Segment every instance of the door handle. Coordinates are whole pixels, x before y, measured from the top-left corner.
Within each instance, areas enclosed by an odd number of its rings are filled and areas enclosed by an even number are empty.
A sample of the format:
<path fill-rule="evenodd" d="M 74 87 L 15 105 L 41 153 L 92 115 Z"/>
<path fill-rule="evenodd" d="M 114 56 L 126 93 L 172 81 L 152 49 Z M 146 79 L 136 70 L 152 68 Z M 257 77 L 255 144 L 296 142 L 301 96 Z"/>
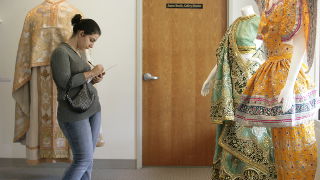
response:
<path fill-rule="evenodd" d="M 152 76 L 152 74 L 148 73 L 144 73 L 143 78 L 145 80 L 156 80 L 160 78 L 156 76 Z"/>

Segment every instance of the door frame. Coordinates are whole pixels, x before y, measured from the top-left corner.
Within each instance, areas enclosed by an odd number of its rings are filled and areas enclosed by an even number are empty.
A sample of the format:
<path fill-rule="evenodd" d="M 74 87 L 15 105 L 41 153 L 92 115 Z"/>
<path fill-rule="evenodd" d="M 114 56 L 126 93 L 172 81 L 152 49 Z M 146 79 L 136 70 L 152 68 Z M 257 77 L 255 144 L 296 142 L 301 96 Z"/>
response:
<path fill-rule="evenodd" d="M 143 0 L 137 0 L 136 3 L 136 160 L 136 165 L 137 169 L 141 169 L 142 167 L 142 135 L 143 119 L 142 114 L 143 116 L 143 105 L 142 100 L 143 96 L 142 88 L 143 90 L 143 81 L 142 77 L 143 71 L 143 65 L 142 67 L 143 61 Z"/>
<path fill-rule="evenodd" d="M 137 169 L 139 169 L 143 168 L 142 161 L 143 161 L 142 156 L 142 140 L 143 115 L 143 105 L 142 101 L 143 95 L 143 78 L 142 80 L 143 72 L 143 18 L 143 0 L 136 0 L 136 165 Z M 230 7 L 234 7 L 233 6 L 232 0 L 228 0 L 227 3 L 227 14 L 228 16 L 227 19 L 229 23 L 230 13 Z"/>

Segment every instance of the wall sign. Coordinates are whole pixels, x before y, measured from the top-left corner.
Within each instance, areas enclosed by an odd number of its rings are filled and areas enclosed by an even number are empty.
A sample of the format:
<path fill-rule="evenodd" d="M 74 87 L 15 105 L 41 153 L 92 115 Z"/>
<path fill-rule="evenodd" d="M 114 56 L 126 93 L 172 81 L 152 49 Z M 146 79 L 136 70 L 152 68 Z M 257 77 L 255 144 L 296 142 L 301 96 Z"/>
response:
<path fill-rule="evenodd" d="M 180 8 L 195 9 L 203 9 L 203 4 L 194 4 L 178 3 L 167 3 L 166 6 L 166 8 Z"/>

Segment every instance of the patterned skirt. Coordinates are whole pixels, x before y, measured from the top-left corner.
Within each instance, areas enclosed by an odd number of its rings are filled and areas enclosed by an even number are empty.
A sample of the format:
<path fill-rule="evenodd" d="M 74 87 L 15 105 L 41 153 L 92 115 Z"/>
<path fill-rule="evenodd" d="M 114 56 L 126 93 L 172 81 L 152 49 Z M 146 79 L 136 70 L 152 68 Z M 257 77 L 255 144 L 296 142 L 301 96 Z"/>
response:
<path fill-rule="evenodd" d="M 309 77 L 305 74 L 303 70 L 300 70 L 294 88 L 295 97 L 294 104 L 289 111 L 285 112 L 282 111 L 282 103 L 278 101 L 278 97 L 286 82 L 290 66 L 290 62 L 289 58 L 278 56 L 276 57 L 271 57 L 263 64 L 260 67 L 247 83 L 247 86 L 242 95 L 240 104 L 236 112 L 235 119 L 238 122 L 242 125 L 249 126 L 278 127 L 290 127 L 305 123 L 314 119 L 317 112 L 317 108 L 320 103 L 317 92 L 309 81 Z"/>

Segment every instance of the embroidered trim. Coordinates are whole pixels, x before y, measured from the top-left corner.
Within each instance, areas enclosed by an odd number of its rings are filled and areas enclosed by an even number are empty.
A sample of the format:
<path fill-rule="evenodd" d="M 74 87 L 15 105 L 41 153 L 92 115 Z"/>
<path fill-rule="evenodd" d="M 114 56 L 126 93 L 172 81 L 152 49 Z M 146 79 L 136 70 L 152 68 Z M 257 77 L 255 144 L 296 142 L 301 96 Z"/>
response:
<path fill-rule="evenodd" d="M 238 46 L 238 50 L 241 54 L 245 54 L 252 53 L 256 52 L 256 47 L 254 46 Z"/>
<path fill-rule="evenodd" d="M 235 117 L 236 121 L 246 126 L 256 126 L 277 127 L 281 127 L 294 126 L 305 123 L 309 121 L 314 120 L 320 101 L 317 97 L 317 91 L 313 90 L 303 94 L 296 95 L 295 104 L 289 111 L 285 112 L 282 111 L 282 104 L 277 102 L 278 96 L 271 98 L 266 98 L 262 96 L 253 96 L 253 97 L 242 95 L 242 104 L 238 106 L 237 112 Z"/>
<path fill-rule="evenodd" d="M 258 96 L 260 95 L 251 96 L 245 95 L 243 94 L 241 98 L 242 102 L 247 103 L 251 105 L 261 105 L 265 107 L 280 106 L 281 104 L 282 103 L 278 103 L 278 96 L 270 98 L 266 98 L 265 96 Z M 317 90 L 312 90 L 302 94 L 296 94 L 295 97 L 295 102 L 298 103 L 303 103 L 310 100 L 315 99 L 317 96 Z M 310 98 L 311 97 L 313 98 Z"/>

